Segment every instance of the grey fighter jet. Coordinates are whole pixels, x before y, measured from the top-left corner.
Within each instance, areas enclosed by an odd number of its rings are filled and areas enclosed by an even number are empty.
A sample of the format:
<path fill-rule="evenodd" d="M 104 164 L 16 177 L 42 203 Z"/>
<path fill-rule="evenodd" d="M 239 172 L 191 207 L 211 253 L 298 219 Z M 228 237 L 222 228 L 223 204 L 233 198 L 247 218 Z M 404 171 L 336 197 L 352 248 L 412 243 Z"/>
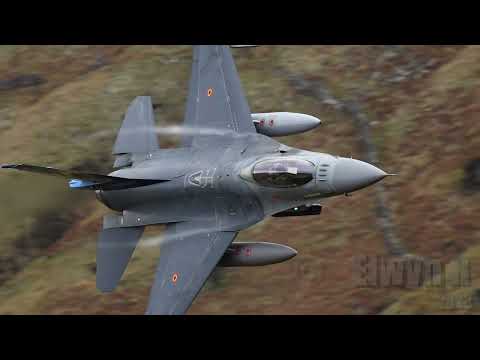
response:
<path fill-rule="evenodd" d="M 194 46 L 193 64 L 181 147 L 173 149 L 160 149 L 156 131 L 152 104 L 150 97 L 139 97 L 130 105 L 113 149 L 116 159 L 113 172 L 109 176 L 20 164 L 7 164 L 0 167 L 67 178 L 72 189 L 93 190 L 100 201 L 113 211 L 104 220 L 97 247 L 97 288 L 105 292 L 113 291 L 118 284 L 145 228 L 151 225 L 166 224 L 164 239 L 160 245 L 160 256 L 154 284 L 151 291 L 147 314 L 184 314 L 188 309 L 216 266 L 262 266 L 281 262 L 296 256 L 296 251 L 286 246 L 268 243 L 234 243 L 237 234 L 271 216 L 279 217 L 317 215 L 322 211 L 319 201 L 323 198 L 347 194 L 374 184 L 387 176 L 385 172 L 366 162 L 288 147 L 273 139 L 276 133 L 283 136 L 307 130 L 318 125 L 319 120 L 305 115 L 284 113 L 272 114 L 252 114 L 243 92 L 229 46 Z M 275 132 L 276 125 L 282 127 Z"/>

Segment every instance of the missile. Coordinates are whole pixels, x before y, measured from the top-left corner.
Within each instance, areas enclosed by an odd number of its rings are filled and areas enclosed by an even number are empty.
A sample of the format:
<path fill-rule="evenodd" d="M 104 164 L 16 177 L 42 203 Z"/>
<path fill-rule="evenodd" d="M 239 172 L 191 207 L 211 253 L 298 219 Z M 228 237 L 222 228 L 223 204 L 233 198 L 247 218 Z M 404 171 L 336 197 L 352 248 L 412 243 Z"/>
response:
<path fill-rule="evenodd" d="M 297 255 L 297 251 L 287 246 L 277 244 L 261 242 L 238 242 L 232 244 L 227 250 L 225 254 L 218 264 L 219 267 L 240 267 L 263 266 L 275 264 L 289 260 Z"/>
<path fill-rule="evenodd" d="M 283 112 L 279 112 L 277 113 L 262 113 L 252 114 L 251 116 L 258 133 L 271 137 L 278 137 L 292 135 L 302 133 L 313 129 L 321 124 L 321 120 L 312 116 L 303 114 Z"/>

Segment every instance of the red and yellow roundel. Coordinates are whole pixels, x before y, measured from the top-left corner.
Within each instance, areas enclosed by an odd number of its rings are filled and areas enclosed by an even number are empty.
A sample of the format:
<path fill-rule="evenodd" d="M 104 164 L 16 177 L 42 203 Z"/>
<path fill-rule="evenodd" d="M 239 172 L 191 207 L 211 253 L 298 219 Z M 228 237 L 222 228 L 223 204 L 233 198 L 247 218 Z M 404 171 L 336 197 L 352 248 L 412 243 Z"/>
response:
<path fill-rule="evenodd" d="M 209 97 L 213 96 L 213 92 L 214 93 L 212 88 L 209 88 L 207 92 L 207 96 Z"/>
<path fill-rule="evenodd" d="M 172 276 L 171 280 L 173 284 L 177 283 L 179 277 L 178 273 L 174 273 Z"/>

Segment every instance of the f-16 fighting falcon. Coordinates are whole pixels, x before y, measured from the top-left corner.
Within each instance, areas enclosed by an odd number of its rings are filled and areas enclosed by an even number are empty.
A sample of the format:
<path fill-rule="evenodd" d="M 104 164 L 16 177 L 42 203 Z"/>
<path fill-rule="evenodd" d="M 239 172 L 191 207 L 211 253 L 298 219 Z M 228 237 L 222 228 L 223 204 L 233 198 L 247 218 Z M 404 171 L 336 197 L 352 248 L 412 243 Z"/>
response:
<path fill-rule="evenodd" d="M 99 291 L 110 292 L 116 288 L 146 227 L 159 224 L 166 224 L 155 280 L 150 295 L 147 314 L 184 314 L 216 267 L 261 266 L 283 262 L 295 256 L 298 252 L 286 246 L 272 243 L 234 242 L 237 234 L 271 216 L 279 217 L 317 215 L 321 212 L 320 199 L 351 193 L 371 185 L 385 178 L 388 174 L 374 166 L 361 161 L 292 148 L 277 142 L 273 137 L 293 134 L 314 129 L 321 121 L 308 115 L 286 113 L 252 114 L 244 94 L 229 46 L 194 46 L 193 64 L 180 147 L 172 149 L 161 148 L 157 136 L 151 97 L 137 97 L 128 109 L 114 145 L 113 154 L 116 158 L 113 171 L 109 176 L 20 164 L 5 164 L 0 167 L 62 177 L 68 180 L 70 188 L 94 191 L 98 200 L 113 211 L 104 217 L 103 228 L 98 238 L 96 280 Z"/>

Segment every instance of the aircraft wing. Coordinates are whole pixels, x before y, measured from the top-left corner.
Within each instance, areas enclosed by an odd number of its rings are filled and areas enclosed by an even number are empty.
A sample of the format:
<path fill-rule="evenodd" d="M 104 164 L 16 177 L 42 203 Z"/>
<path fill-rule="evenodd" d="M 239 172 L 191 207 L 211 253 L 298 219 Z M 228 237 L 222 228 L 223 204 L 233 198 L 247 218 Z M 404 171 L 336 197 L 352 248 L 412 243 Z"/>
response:
<path fill-rule="evenodd" d="M 257 133 L 251 118 L 251 112 L 243 91 L 230 48 L 223 45 L 196 45 L 194 49 L 193 62 L 184 125 L 186 129 L 186 134 L 183 139 L 183 146 L 189 146 L 212 142 L 212 136 L 222 136 L 222 134 L 231 132 L 238 133 Z"/>
<path fill-rule="evenodd" d="M 159 263 L 154 284 L 151 291 L 147 315 L 180 315 L 185 313 L 236 236 L 237 232 L 220 232 L 203 224 L 191 222 L 168 224 L 164 241 L 161 246 Z"/>

